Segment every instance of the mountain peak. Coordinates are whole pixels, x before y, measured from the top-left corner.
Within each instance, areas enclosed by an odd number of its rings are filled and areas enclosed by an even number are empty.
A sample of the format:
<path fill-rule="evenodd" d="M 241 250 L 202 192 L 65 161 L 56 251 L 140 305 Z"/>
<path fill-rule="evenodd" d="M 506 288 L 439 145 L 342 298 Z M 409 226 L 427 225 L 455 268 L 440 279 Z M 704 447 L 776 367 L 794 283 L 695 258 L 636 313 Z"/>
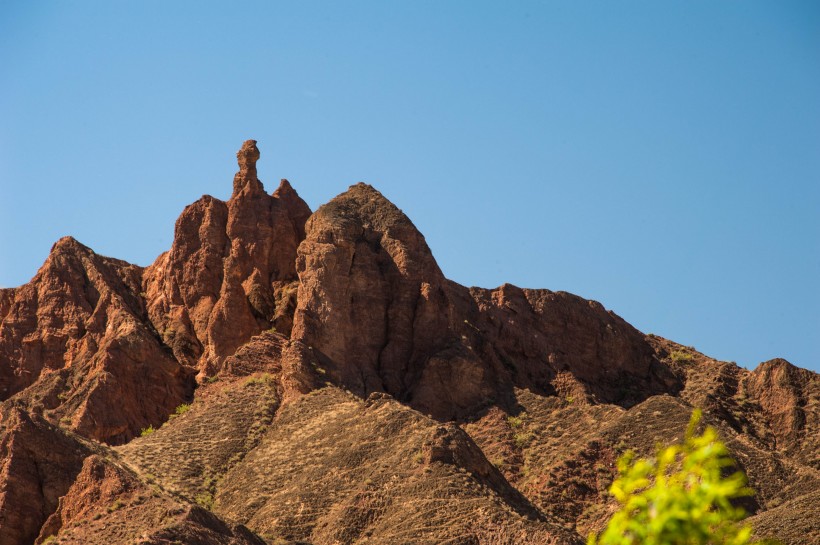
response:
<path fill-rule="evenodd" d="M 71 236 L 64 236 L 54 243 L 50 252 L 53 253 L 60 251 L 77 252 L 77 251 L 84 252 L 90 251 L 90 248 L 82 244 L 73 237 Z"/>

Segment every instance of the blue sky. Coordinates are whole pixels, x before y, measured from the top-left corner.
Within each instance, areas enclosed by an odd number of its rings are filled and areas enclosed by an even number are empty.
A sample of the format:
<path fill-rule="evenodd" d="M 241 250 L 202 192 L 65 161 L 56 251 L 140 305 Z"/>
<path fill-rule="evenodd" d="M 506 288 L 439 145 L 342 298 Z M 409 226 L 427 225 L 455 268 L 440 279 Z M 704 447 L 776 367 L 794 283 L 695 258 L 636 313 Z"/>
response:
<path fill-rule="evenodd" d="M 72 235 L 99 252 L 146 266 L 171 245 L 174 221 L 184 206 L 205 193 L 227 199 L 236 167 L 234 153 L 245 138 L 260 141 L 259 175 L 270 191 L 286 176 L 313 209 L 360 180 L 371 183 L 409 215 L 425 236 L 446 275 L 462 284 L 492 287 L 504 283 L 569 291 L 601 302 L 638 327 L 748 367 L 777 356 L 806 368 L 820 368 L 820 2 L 241 2 L 18 2 L 0 3 L 0 286 L 27 283 L 59 236 Z"/>

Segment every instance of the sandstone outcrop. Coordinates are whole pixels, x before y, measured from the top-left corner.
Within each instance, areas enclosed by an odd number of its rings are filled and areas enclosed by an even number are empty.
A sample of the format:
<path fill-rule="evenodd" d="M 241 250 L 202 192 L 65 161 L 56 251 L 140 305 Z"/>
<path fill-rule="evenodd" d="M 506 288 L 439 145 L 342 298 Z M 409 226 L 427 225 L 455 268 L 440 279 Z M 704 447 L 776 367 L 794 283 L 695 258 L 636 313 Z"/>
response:
<path fill-rule="evenodd" d="M 758 404 L 775 439 L 774 446 L 777 450 L 795 455 L 804 462 L 820 470 L 820 434 L 812 433 L 820 424 L 817 411 L 807 407 L 811 403 L 820 403 L 820 384 L 815 373 L 797 367 L 782 359 L 775 359 L 762 363 L 744 378 L 744 386 L 749 398 Z"/>
<path fill-rule="evenodd" d="M 59 498 L 65 494 L 79 472 L 84 458 L 92 453 L 92 449 L 51 425 L 36 415 L 30 415 L 20 408 L 5 406 L 0 417 L 0 545 L 16 545 L 32 543 L 46 519 L 57 507 Z"/>
<path fill-rule="evenodd" d="M 296 263 L 299 280 L 298 300 L 291 339 L 309 348 L 330 381 L 342 385 L 363 396 L 375 391 L 384 391 L 405 400 L 428 359 L 458 341 L 456 334 L 451 328 L 445 281 L 423 237 L 404 214 L 370 186 L 359 184 L 320 208 L 307 222 L 306 238 L 299 247 Z"/>
<path fill-rule="evenodd" d="M 174 241 L 170 251 L 160 256 L 145 272 L 144 287 L 151 321 L 179 361 L 198 368 L 204 375 L 214 375 L 225 359 L 257 333 L 273 328 L 287 335 L 290 331 L 296 293 L 295 250 L 304 237 L 304 225 L 311 211 L 285 179 L 270 196 L 257 176 L 256 162 L 261 155 L 254 140 L 244 142 L 237 156 L 240 170 L 234 178 L 233 193 L 227 203 L 206 195 L 187 208 L 176 222 Z"/>
<path fill-rule="evenodd" d="M 137 475 L 97 455 L 92 455 L 86 459 L 72 486 L 60 500 L 58 509 L 47 519 L 35 544 L 40 545 L 59 534 L 59 543 L 83 545 L 129 545 L 137 542 L 143 545 L 164 545 L 172 543 L 194 543 L 200 545 L 265 545 L 266 542 L 242 526 L 229 525 L 205 509 L 178 500 L 142 482 Z"/>
<path fill-rule="evenodd" d="M 568 294 L 539 290 L 524 290 L 507 284 L 496 290 L 468 289 L 445 279 L 423 237 L 403 213 L 368 184 L 358 184 L 320 208 L 307 222 L 305 241 L 298 248 L 299 291 L 292 340 L 309 349 L 288 359 L 307 360 L 327 373 L 327 379 L 363 396 L 375 391 L 385 392 L 441 419 L 465 417 L 487 405 L 511 400 L 512 387 L 529 387 L 546 394 L 554 393 L 562 372 L 572 376 L 580 390 L 596 400 L 632 404 L 652 394 L 680 389 L 677 378 L 657 359 L 641 333 L 597 303 Z"/>
<path fill-rule="evenodd" d="M 147 320 L 145 304 L 140 295 L 142 269 L 127 263 L 98 255 L 72 238 L 66 237 L 55 244 L 46 262 L 31 282 L 17 289 L 0 326 L 0 399 L 16 399 L 30 410 L 97 440 L 115 443 L 127 441 L 145 427 L 162 422 L 175 407 L 191 397 L 194 386 L 191 373 L 178 363 L 166 349 Z"/>

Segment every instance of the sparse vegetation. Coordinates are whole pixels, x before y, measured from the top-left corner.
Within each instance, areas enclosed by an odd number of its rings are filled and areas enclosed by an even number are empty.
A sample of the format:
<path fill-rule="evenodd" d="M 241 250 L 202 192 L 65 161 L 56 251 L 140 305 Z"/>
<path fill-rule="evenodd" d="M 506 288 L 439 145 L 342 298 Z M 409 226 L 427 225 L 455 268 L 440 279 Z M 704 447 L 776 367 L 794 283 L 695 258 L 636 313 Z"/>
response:
<path fill-rule="evenodd" d="M 249 377 L 245 382 L 245 386 L 253 385 L 258 384 L 271 384 L 274 382 L 274 378 L 271 374 L 267 373 L 262 373 L 261 375 Z"/>
<path fill-rule="evenodd" d="M 116 499 L 108 508 L 107 510 L 110 514 L 111 513 L 118 510 L 124 506 L 124 504 L 120 499 Z"/>
<path fill-rule="evenodd" d="M 190 410 L 191 406 L 190 404 L 182 404 L 175 408 L 174 414 L 175 416 L 179 416 L 184 414 Z"/>
<path fill-rule="evenodd" d="M 140 437 L 144 437 L 148 436 L 152 434 L 156 431 L 154 427 L 149 425 L 148 427 L 144 428 L 140 431 Z"/>
<path fill-rule="evenodd" d="M 516 416 L 508 416 L 507 421 L 511 428 L 515 429 L 522 426 L 526 417 L 526 413 L 521 413 Z"/>
<path fill-rule="evenodd" d="M 689 364 L 694 362 L 693 357 L 689 354 L 685 352 L 676 350 L 670 353 L 670 357 L 673 362 L 680 364 Z"/>
<path fill-rule="evenodd" d="M 514 442 L 517 448 L 523 448 L 527 446 L 535 435 L 529 431 L 521 431 L 514 434 Z"/>
<path fill-rule="evenodd" d="M 198 494 L 195 498 L 196 503 L 200 506 L 210 510 L 213 506 L 214 501 L 213 494 L 209 492 L 205 492 Z"/>

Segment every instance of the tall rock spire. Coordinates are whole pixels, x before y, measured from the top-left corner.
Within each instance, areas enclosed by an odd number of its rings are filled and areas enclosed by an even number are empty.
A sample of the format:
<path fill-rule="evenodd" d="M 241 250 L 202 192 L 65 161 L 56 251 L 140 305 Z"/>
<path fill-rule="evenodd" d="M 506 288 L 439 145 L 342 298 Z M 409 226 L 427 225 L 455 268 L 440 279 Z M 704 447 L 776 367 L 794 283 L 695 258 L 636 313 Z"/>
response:
<path fill-rule="evenodd" d="M 273 327 L 286 336 L 290 332 L 296 301 L 296 266 L 297 248 L 305 236 L 305 224 L 312 211 L 285 180 L 272 195 L 266 193 L 257 176 L 256 163 L 260 156 L 255 140 L 246 140 L 237 153 L 238 171 L 235 176 L 232 197 L 227 203 L 206 195 L 186 208 L 176 223 L 172 248 L 145 271 L 142 291 L 147 294 L 150 319 L 178 360 L 207 374 L 213 374 L 223 361 L 254 336 Z"/>
<path fill-rule="evenodd" d="M 259 191 L 264 192 L 264 188 L 257 176 L 256 163 L 260 157 L 260 153 L 255 140 L 246 140 L 240 149 L 237 153 L 237 158 L 239 170 L 235 176 L 233 186 L 233 193 L 232 198 L 236 196 L 246 188 L 252 192 Z"/>

